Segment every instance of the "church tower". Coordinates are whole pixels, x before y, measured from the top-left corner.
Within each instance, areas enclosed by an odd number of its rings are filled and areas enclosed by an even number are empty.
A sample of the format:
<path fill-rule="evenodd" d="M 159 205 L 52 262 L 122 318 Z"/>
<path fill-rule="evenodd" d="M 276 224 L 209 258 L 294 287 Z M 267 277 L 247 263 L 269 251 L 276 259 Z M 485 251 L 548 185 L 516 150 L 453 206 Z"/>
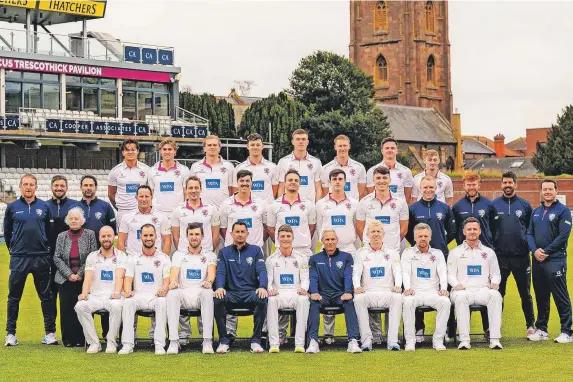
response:
<path fill-rule="evenodd" d="M 374 79 L 375 97 L 376 102 L 400 105 L 423 107 L 434 107 L 451 123 L 453 113 L 450 66 L 450 45 L 448 35 L 448 1 L 364 1 L 350 0 L 350 60 Z"/>

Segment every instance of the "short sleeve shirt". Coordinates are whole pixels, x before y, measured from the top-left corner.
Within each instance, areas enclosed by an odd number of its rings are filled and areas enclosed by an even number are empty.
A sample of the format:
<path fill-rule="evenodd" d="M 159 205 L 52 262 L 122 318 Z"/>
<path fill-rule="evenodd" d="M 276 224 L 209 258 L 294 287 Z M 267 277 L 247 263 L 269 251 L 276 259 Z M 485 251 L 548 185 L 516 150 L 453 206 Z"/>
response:
<path fill-rule="evenodd" d="M 353 198 L 347 198 L 337 203 L 329 194 L 317 202 L 316 206 L 317 218 L 317 226 L 320 230 L 319 237 L 322 237 L 322 233 L 327 229 L 331 229 L 335 231 L 337 235 L 339 243 L 339 247 L 344 247 L 353 244 L 356 240 L 355 222 L 356 214 L 359 204 L 358 200 Z"/>
<path fill-rule="evenodd" d="M 125 265 L 128 259 L 125 253 L 113 247 L 113 254 L 107 257 L 102 255 L 101 250 L 90 253 L 86 259 L 85 271 L 93 271 L 93 278 L 90 290 L 90 295 L 99 298 L 109 298 L 115 290 L 115 275 L 116 267 Z"/>
<path fill-rule="evenodd" d="M 453 185 L 450 177 L 439 170 L 436 178 L 436 193 L 437 199 L 445 203 L 447 198 L 453 198 Z M 422 199 L 422 194 L 420 186 L 422 180 L 426 175 L 425 170 L 414 176 L 414 184 L 412 190 L 412 197 L 418 200 Z"/>
<path fill-rule="evenodd" d="M 274 202 L 274 197 L 272 187 L 278 185 L 279 181 L 278 176 L 278 169 L 277 165 L 263 158 L 261 163 L 255 164 L 248 157 L 247 160 L 241 163 L 234 169 L 233 182 L 233 186 L 237 188 L 237 173 L 241 170 L 248 170 L 253 173 L 252 184 L 252 193 L 270 203 Z"/>
<path fill-rule="evenodd" d="M 234 167 L 232 163 L 221 158 L 218 163 L 211 165 L 207 164 L 205 157 L 203 160 L 193 163 L 190 169 L 190 174 L 198 177 L 201 181 L 202 188 L 201 192 L 201 196 L 204 202 L 216 206 L 220 206 L 229 196 L 229 187 L 232 187 L 233 183 L 233 175 Z"/>
<path fill-rule="evenodd" d="M 316 215 L 315 206 L 313 202 L 309 200 L 302 200 L 300 196 L 292 205 L 285 199 L 284 195 L 269 206 L 267 220 L 267 224 L 275 228 L 275 242 L 277 242 L 279 227 L 285 224 L 290 225 L 293 230 L 294 237 L 293 248 L 311 249 L 311 237 L 309 225 L 316 225 Z"/>
<path fill-rule="evenodd" d="M 369 244 L 368 231 L 368 221 L 374 220 L 378 220 L 383 224 L 384 234 L 384 246 L 394 250 L 400 251 L 400 221 L 409 220 L 409 212 L 407 203 L 403 199 L 393 197 L 391 193 L 390 196 L 386 201 L 382 201 L 376 197 L 375 191 L 362 199 L 359 203 L 359 207 L 357 213 L 357 220 L 366 221 L 363 237 L 363 243 Z"/>
<path fill-rule="evenodd" d="M 389 169 L 390 171 L 391 183 L 389 187 L 391 192 L 396 196 L 405 199 L 404 189 L 413 187 L 414 182 L 411 170 L 405 166 L 397 162 L 396 162 L 395 166 Z M 370 168 L 367 173 L 367 187 L 374 187 L 374 180 L 373 173 L 375 168 L 382 167 L 388 167 L 383 161 L 382 162 Z"/>
<path fill-rule="evenodd" d="M 202 289 L 201 283 L 205 281 L 207 277 L 207 270 L 209 266 L 216 266 L 217 262 L 217 258 L 213 252 L 204 250 L 199 254 L 191 254 L 186 251 L 176 251 L 172 257 L 172 267 L 179 267 L 179 289 Z"/>
<path fill-rule="evenodd" d="M 137 209 L 136 193 L 139 186 L 147 184 L 150 176 L 150 167 L 138 161 L 135 167 L 129 167 L 124 160 L 123 162 L 112 168 L 108 176 L 108 182 L 109 186 L 117 187 L 115 198 L 116 205 L 119 211 L 131 211 Z"/>
<path fill-rule="evenodd" d="M 194 209 L 186 203 L 176 207 L 171 216 L 171 227 L 177 227 L 180 229 L 179 240 L 179 244 L 177 250 L 182 251 L 187 251 L 188 247 L 187 230 L 187 226 L 191 223 L 198 223 L 202 225 L 204 233 L 202 243 L 202 248 L 209 251 L 213 251 L 212 234 L 212 227 L 218 227 L 220 224 L 219 212 L 215 206 L 207 204 L 201 203 L 198 207 Z"/>
<path fill-rule="evenodd" d="M 345 172 L 346 176 L 345 192 L 348 197 L 356 199 L 359 199 L 358 184 L 366 184 L 366 171 L 364 165 L 350 158 L 348 159 L 348 163 L 345 165 L 341 165 L 335 157 L 331 162 L 323 166 L 321 173 L 322 188 L 329 188 L 330 186 L 329 175 L 332 170 L 337 169 L 341 169 Z"/>
<path fill-rule="evenodd" d="M 169 220 L 166 215 L 159 211 L 152 210 L 150 213 L 143 213 L 138 209 L 129 213 L 124 217 L 122 218 L 119 230 L 120 233 L 127 233 L 127 240 L 126 251 L 129 255 L 141 252 L 142 248 L 141 235 L 141 227 L 146 224 L 152 224 L 155 228 L 157 236 L 156 239 L 156 248 L 160 250 L 162 243 L 162 235 L 171 235 L 171 226 Z"/>
<path fill-rule="evenodd" d="M 244 222 L 247 226 L 249 234 L 247 239 L 247 243 L 261 247 L 263 246 L 263 239 L 264 229 L 263 225 L 267 225 L 267 203 L 262 199 L 251 194 L 250 198 L 244 205 L 236 200 L 236 195 L 231 196 L 223 202 L 219 211 L 220 215 L 220 227 L 227 229 L 225 240 L 225 246 L 233 244 L 231 233 L 232 227 L 235 222 L 240 221 Z"/>
<path fill-rule="evenodd" d="M 170 277 L 171 262 L 168 256 L 158 250 L 152 256 L 148 256 L 141 253 L 136 254 L 128 257 L 127 265 L 125 267 L 125 276 L 132 277 L 134 286 L 133 291 L 135 295 L 145 295 L 151 298 L 155 298 L 155 293 L 163 287 L 163 279 Z"/>
<path fill-rule="evenodd" d="M 190 173 L 188 168 L 180 163 L 176 162 L 174 166 L 168 169 L 163 168 L 160 161 L 150 168 L 149 184 L 153 191 L 153 208 L 165 213 L 169 216 L 176 206 L 184 202 L 184 194 L 185 182 Z"/>
<path fill-rule="evenodd" d="M 301 176 L 299 193 L 303 199 L 315 202 L 316 196 L 315 183 L 320 181 L 321 166 L 321 161 L 317 158 L 307 153 L 306 156 L 300 159 L 296 158 L 293 153 L 292 153 L 282 158 L 278 163 L 279 175 L 279 181 L 284 183 L 286 174 L 290 168 L 297 170 Z"/>

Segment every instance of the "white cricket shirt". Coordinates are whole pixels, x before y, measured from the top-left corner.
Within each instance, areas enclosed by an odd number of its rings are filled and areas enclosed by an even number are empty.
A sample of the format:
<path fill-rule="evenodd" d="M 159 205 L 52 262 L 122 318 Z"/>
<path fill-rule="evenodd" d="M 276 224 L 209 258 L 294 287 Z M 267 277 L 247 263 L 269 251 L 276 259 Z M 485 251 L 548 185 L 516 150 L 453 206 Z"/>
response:
<path fill-rule="evenodd" d="M 150 167 L 145 164 L 138 161 L 135 167 L 129 167 L 124 160 L 112 169 L 108 176 L 108 185 L 117 187 L 115 198 L 117 209 L 123 211 L 131 211 L 137 209 L 136 193 L 138 186 L 147 184 L 150 176 Z"/>

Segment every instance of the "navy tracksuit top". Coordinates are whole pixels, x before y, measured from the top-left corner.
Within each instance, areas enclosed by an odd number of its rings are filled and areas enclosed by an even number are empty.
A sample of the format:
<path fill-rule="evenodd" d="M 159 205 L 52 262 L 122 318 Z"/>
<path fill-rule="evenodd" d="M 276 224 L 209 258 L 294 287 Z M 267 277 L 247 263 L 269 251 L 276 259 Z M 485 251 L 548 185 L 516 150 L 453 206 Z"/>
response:
<path fill-rule="evenodd" d="M 457 227 L 456 232 L 456 241 L 459 246 L 465 239 L 463 231 L 463 223 L 467 218 L 472 217 L 476 218 L 480 223 L 481 233 L 479 239 L 481 243 L 494 250 L 494 238 L 496 237 L 497 225 L 497 211 L 491 200 L 478 194 L 477 198 L 472 202 L 467 195 L 454 204 L 452 210 Z"/>
<path fill-rule="evenodd" d="M 11 256 L 45 256 L 50 254 L 50 249 L 49 240 L 51 233 L 53 222 L 51 213 L 47 203 L 37 198 L 35 198 L 29 205 L 23 197 L 22 197 L 9 204 L 5 212 L 4 221 L 4 237 Z"/>
<path fill-rule="evenodd" d="M 527 241 L 532 255 L 538 248 L 542 248 L 549 257 L 545 261 L 557 259 L 565 259 L 567 255 L 567 243 L 571 230 L 572 219 L 570 210 L 557 200 L 550 206 L 542 205 L 533 210 L 531 220 L 527 234 Z"/>
<path fill-rule="evenodd" d="M 497 235 L 495 239 L 495 251 L 497 256 L 518 256 L 525 257 L 529 255 L 529 250 L 526 236 L 530 221 L 532 212 L 532 208 L 529 202 L 515 195 L 510 198 L 503 196 L 495 199 L 493 203 L 497 211 L 498 220 L 497 225 Z"/>
<path fill-rule="evenodd" d="M 341 251 L 337 248 L 335 253 L 330 257 L 323 248 L 322 251 L 310 257 L 309 264 L 310 282 L 310 286 L 309 290 L 311 294 L 318 293 L 327 296 L 338 295 L 342 293 L 353 293 L 352 275 L 353 267 L 353 258 L 349 253 Z"/>
<path fill-rule="evenodd" d="M 455 238 L 456 234 L 456 228 L 455 221 L 451 208 L 445 203 L 438 200 L 435 196 L 431 201 L 426 201 L 422 199 L 412 204 L 409 208 L 409 220 L 408 231 L 406 238 L 413 247 L 415 245 L 414 234 L 414 229 L 417 224 L 422 223 L 428 224 L 432 231 L 432 236 L 430 244 L 432 248 L 439 249 L 446 257 L 449 253 L 448 246 L 449 242 Z"/>
<path fill-rule="evenodd" d="M 229 291 L 253 291 L 259 288 L 267 289 L 268 281 L 264 257 L 260 247 L 246 243 L 240 250 L 234 244 L 223 248 L 219 250 L 215 282 L 216 289 L 223 288 Z"/>

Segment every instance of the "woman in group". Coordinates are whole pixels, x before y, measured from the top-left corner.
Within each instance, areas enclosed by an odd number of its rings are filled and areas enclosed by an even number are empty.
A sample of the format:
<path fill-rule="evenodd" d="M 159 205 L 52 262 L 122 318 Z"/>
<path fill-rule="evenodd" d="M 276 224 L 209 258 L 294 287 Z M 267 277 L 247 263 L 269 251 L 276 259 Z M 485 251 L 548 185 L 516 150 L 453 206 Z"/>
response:
<path fill-rule="evenodd" d="M 85 343 L 83 331 L 74 308 L 82 291 L 82 283 L 84 275 L 86 257 L 92 252 L 97 250 L 97 243 L 94 231 L 81 228 L 85 222 L 83 210 L 78 207 L 70 208 L 64 222 L 69 226 L 69 230 L 61 233 L 57 237 L 54 260 L 57 270 L 54 281 L 59 284 L 60 312 L 60 323 L 64 347 L 83 347 Z"/>

